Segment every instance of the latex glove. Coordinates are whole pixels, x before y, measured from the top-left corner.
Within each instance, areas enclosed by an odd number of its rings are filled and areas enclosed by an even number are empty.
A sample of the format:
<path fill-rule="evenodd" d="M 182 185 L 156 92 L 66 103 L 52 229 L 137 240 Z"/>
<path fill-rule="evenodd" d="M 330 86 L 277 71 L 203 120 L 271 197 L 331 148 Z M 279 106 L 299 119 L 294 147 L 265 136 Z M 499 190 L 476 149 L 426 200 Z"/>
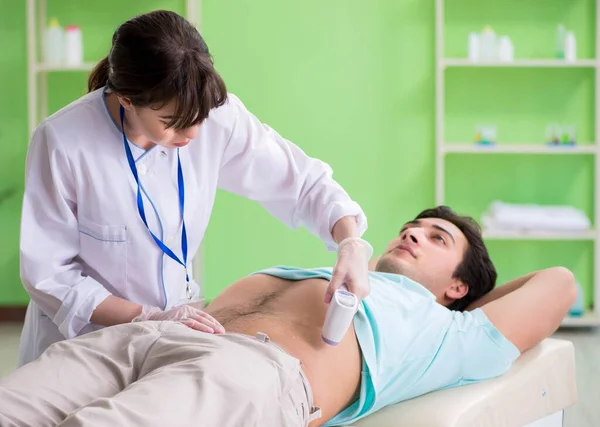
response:
<path fill-rule="evenodd" d="M 204 310 L 206 307 L 206 302 L 204 298 L 203 298 L 198 301 L 187 303 L 184 304 L 200 310 Z"/>
<path fill-rule="evenodd" d="M 215 319 L 207 313 L 191 305 L 180 305 L 164 311 L 156 307 L 148 306 L 143 306 L 142 311 L 139 315 L 132 320 L 132 322 L 137 322 L 150 320 L 161 321 L 177 321 L 193 329 L 203 332 L 220 334 L 225 333 L 224 327 Z"/>
<path fill-rule="evenodd" d="M 342 240 L 338 246 L 338 257 L 332 274 L 332 278 L 326 291 L 324 299 L 328 305 L 335 291 L 343 285 L 360 300 L 367 296 L 370 292 L 369 279 L 368 275 L 369 269 L 368 263 L 373 253 L 373 248 L 368 242 L 360 238 L 353 237 Z"/>

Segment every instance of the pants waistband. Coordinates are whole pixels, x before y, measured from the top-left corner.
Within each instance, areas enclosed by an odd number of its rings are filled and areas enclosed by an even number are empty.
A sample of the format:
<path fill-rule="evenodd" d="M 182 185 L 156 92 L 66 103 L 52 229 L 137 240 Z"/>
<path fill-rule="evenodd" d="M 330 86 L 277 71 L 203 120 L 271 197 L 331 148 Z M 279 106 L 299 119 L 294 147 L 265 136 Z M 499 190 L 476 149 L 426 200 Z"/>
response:
<path fill-rule="evenodd" d="M 309 407 L 307 425 L 314 420 L 321 417 L 321 408 L 314 406 L 312 389 L 309 382 L 308 378 L 300 365 L 299 373 L 303 384 Z M 294 357 L 292 355 L 279 345 L 271 341 L 268 335 L 262 332 L 258 332 L 254 338 L 263 343 L 271 345 L 288 355 Z M 302 364 L 301 360 L 299 364 Z"/>

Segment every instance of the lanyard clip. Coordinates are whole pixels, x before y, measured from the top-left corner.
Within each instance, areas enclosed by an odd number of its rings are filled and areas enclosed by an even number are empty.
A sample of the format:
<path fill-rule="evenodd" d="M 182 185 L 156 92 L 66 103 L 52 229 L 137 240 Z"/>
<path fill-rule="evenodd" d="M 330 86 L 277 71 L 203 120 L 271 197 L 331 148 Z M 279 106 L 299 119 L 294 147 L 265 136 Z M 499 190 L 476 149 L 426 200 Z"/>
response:
<path fill-rule="evenodd" d="M 192 296 L 191 288 L 189 282 L 190 281 L 186 281 L 186 295 L 189 300 L 191 300 L 193 295 Z"/>

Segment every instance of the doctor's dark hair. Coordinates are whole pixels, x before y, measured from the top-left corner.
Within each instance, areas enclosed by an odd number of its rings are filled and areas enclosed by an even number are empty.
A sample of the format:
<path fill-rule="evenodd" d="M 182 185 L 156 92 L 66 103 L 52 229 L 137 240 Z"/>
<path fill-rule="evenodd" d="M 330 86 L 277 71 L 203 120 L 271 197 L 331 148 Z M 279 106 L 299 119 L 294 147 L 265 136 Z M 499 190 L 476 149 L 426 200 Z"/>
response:
<path fill-rule="evenodd" d="M 212 58 L 205 42 L 195 27 L 182 17 L 174 12 L 159 10 L 138 16 L 120 25 L 113 35 L 111 48 L 108 56 L 99 63 L 91 73 L 88 82 L 88 93 L 106 86 L 111 91 L 130 100 L 134 106 L 160 108 L 171 101 L 176 101 L 175 113 L 167 126 L 180 129 L 190 127 L 201 122 L 208 116 L 211 109 L 223 105 L 227 97 L 226 85 L 214 68 Z"/>
<path fill-rule="evenodd" d="M 462 298 L 453 302 L 448 308 L 452 310 L 461 311 L 467 308 L 470 304 L 489 292 L 495 287 L 497 276 L 496 268 L 491 260 L 483 239 L 481 229 L 477 222 L 471 217 L 459 215 L 447 206 L 440 206 L 425 210 L 414 219 L 435 218 L 446 220 L 456 226 L 465 236 L 468 244 L 462 260 L 453 273 L 453 278 L 459 280 L 468 286 L 468 293 Z"/>

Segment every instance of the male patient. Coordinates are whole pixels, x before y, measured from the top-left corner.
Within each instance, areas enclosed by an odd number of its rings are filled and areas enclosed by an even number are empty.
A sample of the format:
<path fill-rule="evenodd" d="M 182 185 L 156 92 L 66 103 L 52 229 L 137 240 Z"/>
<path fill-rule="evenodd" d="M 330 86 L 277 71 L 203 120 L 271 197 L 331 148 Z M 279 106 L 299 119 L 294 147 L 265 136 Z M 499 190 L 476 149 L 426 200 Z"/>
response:
<path fill-rule="evenodd" d="M 204 310 L 226 328 L 226 334 L 201 333 L 176 322 L 141 322 L 110 327 L 51 346 L 38 360 L 23 367 L 0 382 L 0 426 L 182 426 L 201 425 L 211 427 L 345 425 L 387 406 L 431 391 L 485 380 L 505 373 L 518 356 L 555 331 L 577 295 L 573 276 L 566 268 L 557 267 L 535 272 L 493 290 L 497 274 L 485 247 L 477 224 L 470 218 L 458 216 L 446 206 L 424 211 L 403 227 L 376 262 L 375 271 L 370 273 L 370 293 L 361 303 L 354 322 L 338 346 L 329 346 L 320 336 L 327 309 L 324 297 L 332 269 L 272 268 L 244 278 L 230 286 Z"/>

